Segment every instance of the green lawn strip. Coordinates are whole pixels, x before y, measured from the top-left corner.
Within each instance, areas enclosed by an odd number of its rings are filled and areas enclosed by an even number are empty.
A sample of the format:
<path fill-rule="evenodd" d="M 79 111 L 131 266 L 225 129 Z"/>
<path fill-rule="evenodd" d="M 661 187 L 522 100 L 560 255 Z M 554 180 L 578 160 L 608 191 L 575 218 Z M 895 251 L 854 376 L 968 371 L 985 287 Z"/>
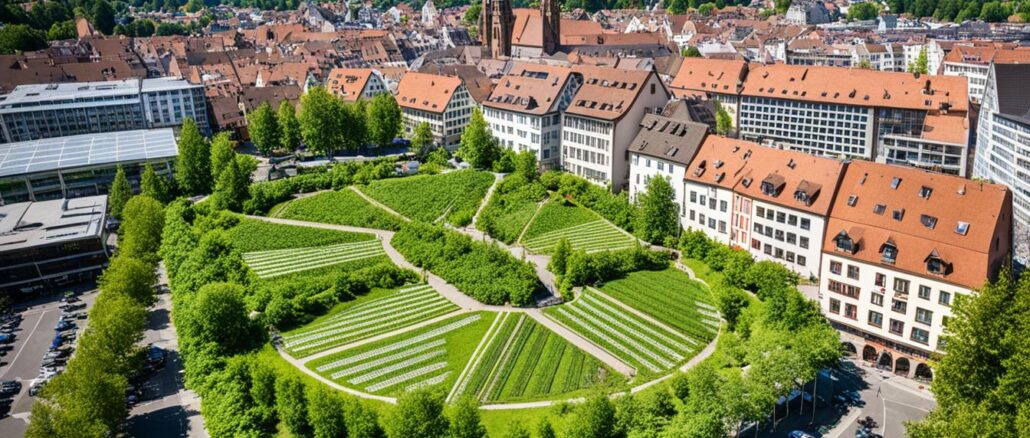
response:
<path fill-rule="evenodd" d="M 599 215 L 588 209 L 572 204 L 566 204 L 565 201 L 553 201 L 544 205 L 539 213 L 530 225 L 523 238 L 523 241 L 527 241 L 550 232 L 568 228 L 590 222 L 596 221 L 602 219 Z"/>
<path fill-rule="evenodd" d="M 352 332 L 335 333 L 316 340 L 295 344 L 285 348 L 294 357 L 303 357 L 343 345 L 372 337 L 440 316 L 458 310 L 458 306 L 444 299 L 443 301 L 435 301 L 420 309 L 413 309 L 411 313 L 383 321 L 377 325 L 367 326 Z M 383 318 L 391 318 L 389 315 Z"/>
<path fill-rule="evenodd" d="M 699 260 L 688 258 L 682 258 L 681 263 L 692 270 L 698 279 L 709 285 L 714 285 L 719 283 L 723 278 L 723 273 L 712 270 L 705 262 Z"/>
<path fill-rule="evenodd" d="M 462 216 L 467 216 L 466 220 L 470 219 L 479 207 L 480 203 L 494 180 L 493 175 L 487 172 L 467 170 L 435 175 L 419 175 L 405 178 L 378 180 L 361 189 L 366 194 L 408 218 L 431 222 L 435 220 L 448 210 L 448 222 Z"/>
<path fill-rule="evenodd" d="M 698 311 L 697 302 L 708 302 L 707 292 L 700 283 L 690 280 L 685 273 L 680 272 L 673 267 L 663 271 L 640 271 L 632 273 L 624 278 L 612 281 L 601 286 L 602 292 L 632 307 L 684 332 L 699 341 L 709 341 L 714 335 L 710 326 L 701 321 L 712 318 Z"/>
<path fill-rule="evenodd" d="M 555 408 L 551 407 L 546 407 L 542 408 L 521 409 L 513 410 L 480 410 L 480 414 L 481 422 L 487 430 L 488 436 L 493 437 L 506 437 L 513 424 L 518 423 L 525 429 L 531 430 L 535 431 L 541 421 L 545 420 L 549 421 L 552 425 L 558 426 L 562 420 L 555 412 Z"/>
<path fill-rule="evenodd" d="M 505 384 L 509 379 L 514 368 L 515 363 L 525 347 L 528 340 L 534 331 L 534 327 L 530 318 L 524 316 L 524 321 L 513 335 L 513 340 L 502 357 L 496 370 L 492 376 L 481 397 L 482 400 L 494 400 L 498 399 Z"/>
<path fill-rule="evenodd" d="M 370 344 L 347 350 L 313 361 L 305 366 L 324 377 L 338 383 L 361 391 L 384 395 L 393 396 L 404 392 L 406 388 L 437 376 L 447 376 L 433 386 L 444 388 L 452 386 L 481 339 L 486 333 L 497 314 L 492 312 L 477 312 L 461 314 L 415 331 L 398 335 Z M 397 365 L 407 360 L 437 351 L 439 347 L 417 352 L 419 354 L 369 368 L 364 371 L 333 380 L 332 375 L 345 367 L 341 366 L 320 370 L 319 367 L 343 360 L 351 361 L 346 366 L 353 366 L 391 356 L 420 346 L 436 340 L 443 340 L 445 354 L 432 357 L 424 361 L 395 369 L 387 373 L 373 377 L 368 376 L 374 371 Z M 436 363 L 445 363 L 442 368 L 417 376 L 378 390 L 369 390 L 368 388 L 419 369 L 425 368 Z M 465 325 L 423 340 L 418 337 L 474 316 L 479 318 Z M 361 355 L 385 349 L 389 350 L 362 359 Z M 361 383 L 353 384 L 348 381 L 361 379 Z"/>
<path fill-rule="evenodd" d="M 546 344 L 541 354 L 538 359 L 538 364 L 526 391 L 525 395 L 532 397 L 546 395 L 550 394 L 561 362 L 567 348 L 571 346 L 560 337 L 552 333 L 548 333 Z"/>
<path fill-rule="evenodd" d="M 400 225 L 400 219 L 372 204 L 350 189 L 322 193 L 317 195 L 298 199 L 290 203 L 289 207 L 281 212 L 283 218 L 350 226 L 390 230 L 398 230 Z"/>
<path fill-rule="evenodd" d="M 491 342 L 487 347 L 475 369 L 471 371 L 471 374 L 463 392 L 460 394 L 456 394 L 456 398 L 466 394 L 478 394 L 488 382 L 491 372 L 495 367 L 503 352 L 504 348 L 512 334 L 522 314 L 510 314 L 504 322 Z"/>
<path fill-rule="evenodd" d="M 231 240 L 235 248 L 242 253 L 256 251 L 296 248 L 312 247 L 372 240 L 376 238 L 375 234 L 365 233 L 354 233 L 317 228 L 273 223 L 255 219 L 244 218 L 235 226 L 229 230 Z"/>

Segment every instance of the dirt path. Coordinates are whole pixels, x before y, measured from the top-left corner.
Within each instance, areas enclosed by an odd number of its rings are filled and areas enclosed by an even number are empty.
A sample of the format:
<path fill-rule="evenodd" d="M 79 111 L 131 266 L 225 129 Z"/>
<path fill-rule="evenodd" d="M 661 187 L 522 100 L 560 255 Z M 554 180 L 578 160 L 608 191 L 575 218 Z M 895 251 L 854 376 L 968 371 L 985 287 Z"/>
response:
<path fill-rule="evenodd" d="M 355 186 L 352 185 L 347 187 L 368 202 L 397 217 L 407 222 L 411 222 L 411 219 L 397 212 L 391 208 L 372 198 L 365 194 Z"/>

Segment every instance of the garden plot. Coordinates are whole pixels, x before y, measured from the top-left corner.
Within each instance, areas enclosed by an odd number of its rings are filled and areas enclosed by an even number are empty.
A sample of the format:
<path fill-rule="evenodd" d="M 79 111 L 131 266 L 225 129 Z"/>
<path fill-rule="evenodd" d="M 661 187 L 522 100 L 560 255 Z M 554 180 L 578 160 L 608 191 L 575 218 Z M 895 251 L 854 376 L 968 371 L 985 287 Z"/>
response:
<path fill-rule="evenodd" d="M 344 189 L 339 191 L 327 192 L 294 200 L 284 206 L 278 213 L 283 218 L 350 226 L 390 230 L 398 230 L 401 220 L 382 209 L 370 203 L 352 190 Z"/>
<path fill-rule="evenodd" d="M 494 323 L 496 313 L 480 312 L 456 316 L 426 327 L 416 332 L 401 334 L 373 344 L 348 350 L 314 361 L 306 366 L 317 373 L 333 381 L 373 394 L 391 395 L 421 387 L 452 384 L 482 338 Z"/>
<path fill-rule="evenodd" d="M 250 269 L 263 279 L 359 260 L 382 256 L 385 252 L 379 239 L 359 242 L 338 244 L 314 247 L 274 250 L 248 252 L 243 254 L 244 261 Z"/>
<path fill-rule="evenodd" d="M 456 384 L 450 396 L 452 400 L 465 395 L 471 396 L 482 402 L 509 401 L 548 398 L 571 393 L 601 384 L 614 384 L 620 382 L 622 377 L 524 314 L 509 314 L 503 314 L 497 328 L 486 335 L 485 346 L 474 355 L 468 367 Z"/>
<path fill-rule="evenodd" d="M 636 245 L 636 239 L 602 219 L 598 219 L 593 221 L 549 232 L 523 240 L 522 244 L 532 253 L 548 253 L 552 251 L 559 240 L 566 238 L 574 250 L 582 250 L 588 252 L 629 249 Z"/>
<path fill-rule="evenodd" d="M 494 180 L 494 176 L 488 172 L 469 170 L 464 170 L 435 175 L 417 175 L 411 177 L 377 180 L 360 189 L 365 194 L 408 218 L 429 222 L 435 222 L 444 217 L 448 223 L 460 226 L 466 225 L 472 218 Z"/>
<path fill-rule="evenodd" d="M 721 323 L 716 309 L 711 303 L 712 299 L 708 290 L 704 285 L 690 278 L 686 273 L 674 268 L 669 268 L 661 271 L 640 271 L 631 273 L 624 278 L 608 282 L 600 288 L 603 293 L 628 305 L 686 334 L 692 338 L 706 343 L 715 337 Z"/>
<path fill-rule="evenodd" d="M 384 297 L 362 303 L 348 308 L 342 312 L 289 333 L 283 339 L 285 348 L 293 355 L 299 357 L 385 333 L 457 310 L 457 306 L 439 294 L 430 285 L 419 285 L 405 288 Z"/>
<path fill-rule="evenodd" d="M 546 313 L 571 329 L 594 342 L 615 356 L 636 368 L 638 373 L 656 374 L 670 370 L 692 357 L 703 346 L 700 341 L 670 328 L 652 323 L 624 309 L 620 303 L 603 297 L 587 290 L 576 300 L 568 304 L 547 309 Z"/>

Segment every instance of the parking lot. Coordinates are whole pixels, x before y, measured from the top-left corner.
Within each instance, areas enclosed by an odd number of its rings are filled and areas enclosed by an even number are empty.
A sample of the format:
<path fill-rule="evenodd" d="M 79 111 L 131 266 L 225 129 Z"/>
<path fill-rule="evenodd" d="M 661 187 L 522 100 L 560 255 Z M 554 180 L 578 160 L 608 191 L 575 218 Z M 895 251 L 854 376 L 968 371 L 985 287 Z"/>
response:
<path fill-rule="evenodd" d="M 21 321 L 14 330 L 14 342 L 2 345 L 7 351 L 0 360 L 0 381 L 14 380 L 21 383 L 21 390 L 12 397 L 10 405 L 0 407 L 0 412 L 6 412 L 0 420 L 0 436 L 7 437 L 23 436 L 27 428 L 27 421 L 35 398 L 29 396 L 29 390 L 40 374 L 40 368 L 44 358 L 50 348 L 55 335 L 55 328 L 61 318 L 61 293 L 51 296 L 15 305 L 14 313 L 21 315 Z M 74 312 L 87 312 L 96 297 L 96 291 L 90 287 L 82 287 L 77 290 L 82 292 L 78 297 L 87 307 Z M 80 336 L 85 323 L 85 319 L 74 320 L 77 327 L 74 331 Z M 65 341 L 62 349 L 74 345 L 74 341 Z"/>

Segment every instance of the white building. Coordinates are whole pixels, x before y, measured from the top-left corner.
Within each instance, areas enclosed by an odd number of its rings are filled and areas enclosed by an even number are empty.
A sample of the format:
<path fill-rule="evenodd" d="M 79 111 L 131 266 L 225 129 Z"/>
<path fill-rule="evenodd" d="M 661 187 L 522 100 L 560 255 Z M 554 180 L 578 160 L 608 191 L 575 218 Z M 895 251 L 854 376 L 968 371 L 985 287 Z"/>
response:
<path fill-rule="evenodd" d="M 898 374 L 929 379 L 933 375 L 926 361 L 931 353 L 943 350 L 940 341 L 944 320 L 951 316 L 951 307 L 957 295 L 970 293 L 995 277 L 1010 256 L 1011 191 L 1001 185 L 976 183 L 957 177 L 905 167 L 855 161 L 848 165 L 828 222 L 821 265 L 820 300 L 823 313 L 842 334 L 842 339 L 864 358 Z"/>
<path fill-rule="evenodd" d="M 562 169 L 585 178 L 595 184 L 608 185 L 616 192 L 626 188 L 629 176 L 628 155 L 627 149 L 639 130 L 639 125 L 645 114 L 663 108 L 672 96 L 655 70 L 626 70 L 597 67 L 577 67 L 572 70 L 583 75 L 584 81 L 564 115 L 562 126 Z"/>
<path fill-rule="evenodd" d="M 1027 87 L 1030 82 L 1030 64 L 1003 64 L 996 61 L 990 67 L 978 124 L 977 156 L 974 165 L 973 176 L 1008 185 L 1013 190 L 1014 216 L 1014 257 L 1025 265 L 1030 263 L 1030 157 L 1030 99 L 1026 98 Z"/>
<path fill-rule="evenodd" d="M 686 230 L 701 230 L 711 239 L 728 245 L 732 243 L 731 228 L 733 228 L 734 206 L 734 197 L 733 188 L 739 180 L 733 173 L 740 166 L 740 162 L 735 162 L 729 166 L 721 157 L 721 151 L 730 151 L 731 156 L 741 159 L 745 147 L 758 148 L 755 144 L 709 134 L 686 169 L 682 187 L 681 216 L 681 225 Z M 749 229 L 750 225 L 744 224 L 745 229 Z"/>
<path fill-rule="evenodd" d="M 389 91 L 381 74 L 377 70 L 371 69 L 347 68 L 335 68 L 330 71 L 325 83 L 328 91 L 346 101 L 351 102 L 361 99 L 370 99 L 377 94 Z"/>
<path fill-rule="evenodd" d="M 668 179 L 675 192 L 674 201 L 682 218 L 686 214 L 682 186 L 686 169 L 709 131 L 707 125 L 686 120 L 686 111 L 681 111 L 672 116 L 667 115 L 647 114 L 641 122 L 639 132 L 629 148 L 630 171 L 629 194 L 631 201 L 635 201 L 641 192 L 646 192 L 650 179 L 658 177 Z"/>
<path fill-rule="evenodd" d="M 488 98 L 482 102 L 484 116 L 500 145 L 516 151 L 532 151 L 537 157 L 538 162 L 542 168 L 551 169 L 560 167 L 561 116 L 571 102 L 583 81 L 582 74 L 574 73 L 571 68 L 537 64 L 515 63 L 507 75 L 499 80 Z"/>
<path fill-rule="evenodd" d="M 402 120 L 405 133 L 410 138 L 419 124 L 428 123 L 432 130 L 435 143 L 452 151 L 457 150 L 463 130 L 468 124 L 475 104 L 461 78 L 413 72 L 408 72 L 402 78 L 397 87 L 396 98 L 402 112 Z"/>
<path fill-rule="evenodd" d="M 432 28 L 436 26 L 438 17 L 438 12 L 432 0 L 427 0 L 423 6 L 421 10 L 421 21 L 424 27 Z"/>

